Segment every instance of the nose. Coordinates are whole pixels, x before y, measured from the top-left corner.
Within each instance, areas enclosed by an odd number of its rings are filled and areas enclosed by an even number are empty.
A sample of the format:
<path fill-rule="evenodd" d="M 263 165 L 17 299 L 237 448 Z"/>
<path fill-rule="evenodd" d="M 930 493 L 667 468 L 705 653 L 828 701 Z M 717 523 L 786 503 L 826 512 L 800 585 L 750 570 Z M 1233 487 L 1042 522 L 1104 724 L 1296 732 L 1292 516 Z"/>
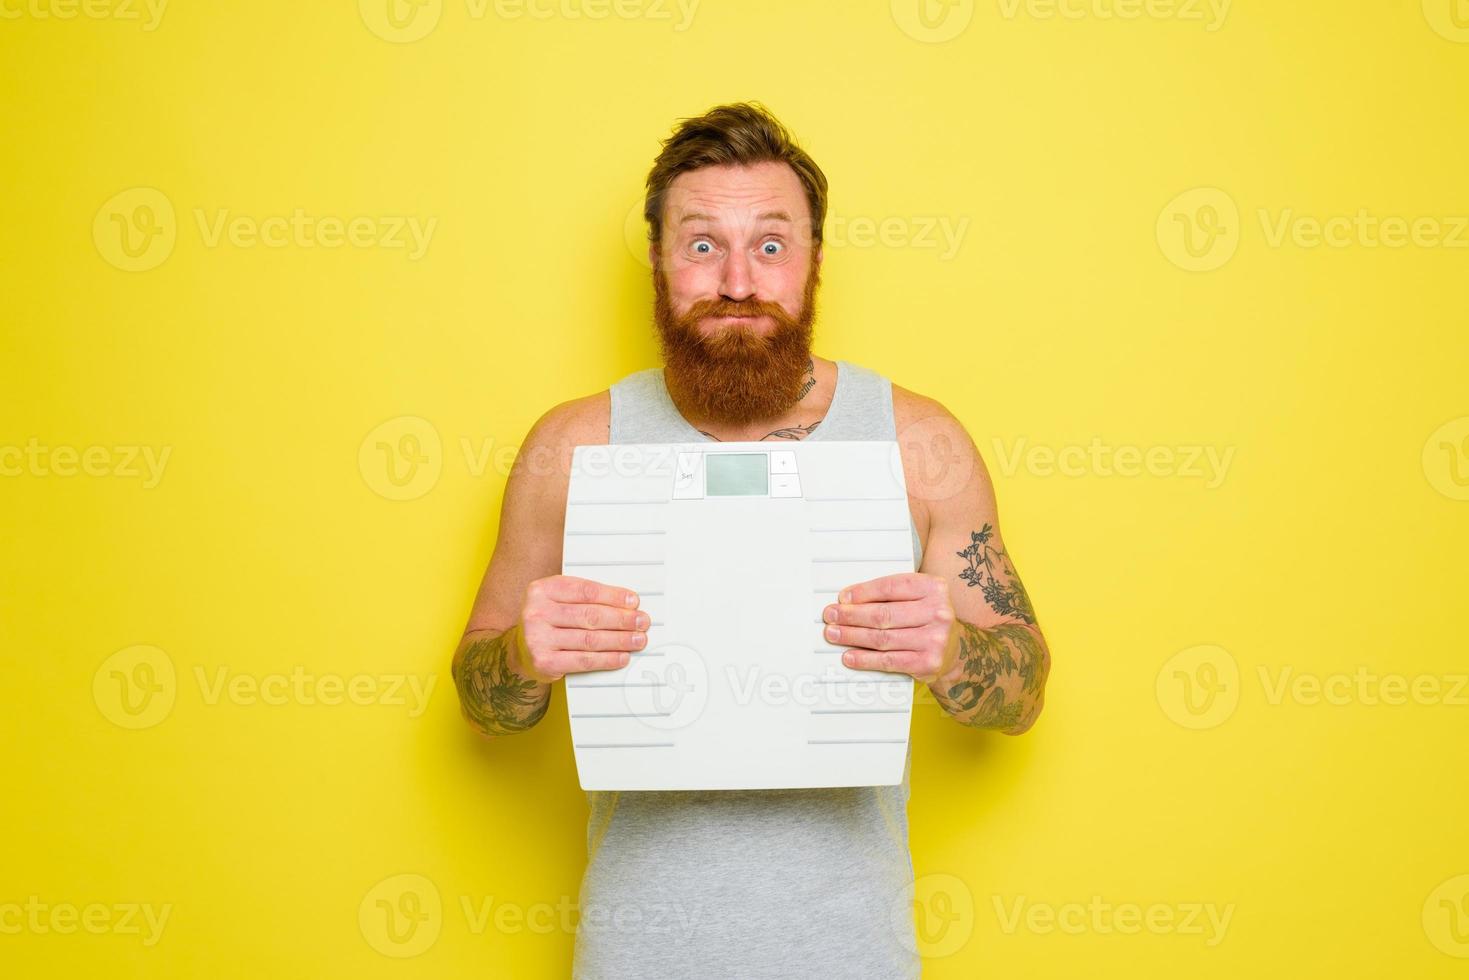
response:
<path fill-rule="evenodd" d="M 746 300 L 754 296 L 755 290 L 748 257 L 742 250 L 732 250 L 724 261 L 721 271 L 720 293 L 723 298 L 737 302 Z"/>

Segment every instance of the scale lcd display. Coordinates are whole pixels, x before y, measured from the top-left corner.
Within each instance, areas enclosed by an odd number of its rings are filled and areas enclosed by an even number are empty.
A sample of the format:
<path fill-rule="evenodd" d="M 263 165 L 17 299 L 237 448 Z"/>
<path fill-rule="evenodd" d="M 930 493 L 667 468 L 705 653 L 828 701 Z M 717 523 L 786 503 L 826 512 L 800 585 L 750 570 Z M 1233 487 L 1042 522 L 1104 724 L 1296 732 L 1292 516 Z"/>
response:
<path fill-rule="evenodd" d="M 769 493 L 768 466 L 768 455 L 763 453 L 746 454 L 734 453 L 710 453 L 705 456 L 706 476 L 706 494 L 710 496 L 763 496 Z"/>

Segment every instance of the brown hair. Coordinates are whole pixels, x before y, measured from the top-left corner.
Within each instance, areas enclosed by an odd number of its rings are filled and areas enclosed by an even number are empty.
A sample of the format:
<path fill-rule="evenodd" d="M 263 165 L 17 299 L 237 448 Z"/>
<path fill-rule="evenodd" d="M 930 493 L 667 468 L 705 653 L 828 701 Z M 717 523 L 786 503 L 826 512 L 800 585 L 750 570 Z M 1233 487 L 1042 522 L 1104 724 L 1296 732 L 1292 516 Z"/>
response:
<path fill-rule="evenodd" d="M 649 241 L 656 247 L 661 245 L 663 201 L 667 188 L 679 174 L 711 166 L 730 165 L 746 166 L 766 162 L 784 162 L 792 168 L 804 187 L 811 214 L 812 248 L 820 246 L 827 205 L 827 179 L 821 170 L 779 121 L 759 102 L 742 102 L 717 106 L 698 117 L 683 119 L 663 146 L 648 176 L 644 215 L 649 227 Z"/>

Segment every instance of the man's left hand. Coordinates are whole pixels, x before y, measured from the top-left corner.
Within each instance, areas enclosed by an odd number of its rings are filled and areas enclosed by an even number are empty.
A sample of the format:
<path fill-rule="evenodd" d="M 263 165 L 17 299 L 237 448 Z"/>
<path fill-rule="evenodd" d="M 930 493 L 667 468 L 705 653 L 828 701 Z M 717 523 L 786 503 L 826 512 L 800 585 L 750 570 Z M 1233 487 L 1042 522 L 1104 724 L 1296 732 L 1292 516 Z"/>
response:
<path fill-rule="evenodd" d="M 830 644 L 850 647 L 843 654 L 843 663 L 850 668 L 906 673 L 929 685 L 952 672 L 958 661 L 956 614 L 949 598 L 947 581 L 938 576 L 917 572 L 888 575 L 847 587 L 839 593 L 838 602 L 823 609 L 824 637 Z"/>

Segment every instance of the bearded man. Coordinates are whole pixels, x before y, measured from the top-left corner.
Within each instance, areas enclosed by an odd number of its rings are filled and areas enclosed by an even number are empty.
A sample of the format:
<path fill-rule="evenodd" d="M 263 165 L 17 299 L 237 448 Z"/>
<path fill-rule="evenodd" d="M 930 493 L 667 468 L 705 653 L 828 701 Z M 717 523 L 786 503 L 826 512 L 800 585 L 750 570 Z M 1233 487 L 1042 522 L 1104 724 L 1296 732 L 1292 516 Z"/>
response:
<path fill-rule="evenodd" d="M 998 526 L 993 488 L 979 452 L 963 426 L 937 401 L 902 388 L 872 369 L 812 353 L 828 180 L 777 119 L 759 104 L 738 102 L 681 122 L 655 159 L 644 200 L 662 366 L 631 373 L 600 392 L 559 404 L 541 415 L 526 438 L 507 483 L 496 546 L 451 667 L 465 717 L 474 729 L 491 738 L 524 732 L 545 715 L 553 684 L 567 674 L 623 668 L 646 647 L 650 620 L 634 592 L 619 585 L 559 574 L 572 448 L 584 444 L 813 440 L 899 440 L 907 486 L 915 572 L 851 583 L 825 611 L 820 639 L 843 647 L 848 667 L 908 674 L 926 686 L 936 703 L 963 725 L 1017 735 L 1030 729 L 1042 707 L 1051 656 Z M 907 834 L 908 765 L 899 785 L 760 791 L 588 792 L 587 861 L 581 888 L 573 974 L 585 978 L 918 977 L 920 960 L 912 906 L 914 879 Z"/>

